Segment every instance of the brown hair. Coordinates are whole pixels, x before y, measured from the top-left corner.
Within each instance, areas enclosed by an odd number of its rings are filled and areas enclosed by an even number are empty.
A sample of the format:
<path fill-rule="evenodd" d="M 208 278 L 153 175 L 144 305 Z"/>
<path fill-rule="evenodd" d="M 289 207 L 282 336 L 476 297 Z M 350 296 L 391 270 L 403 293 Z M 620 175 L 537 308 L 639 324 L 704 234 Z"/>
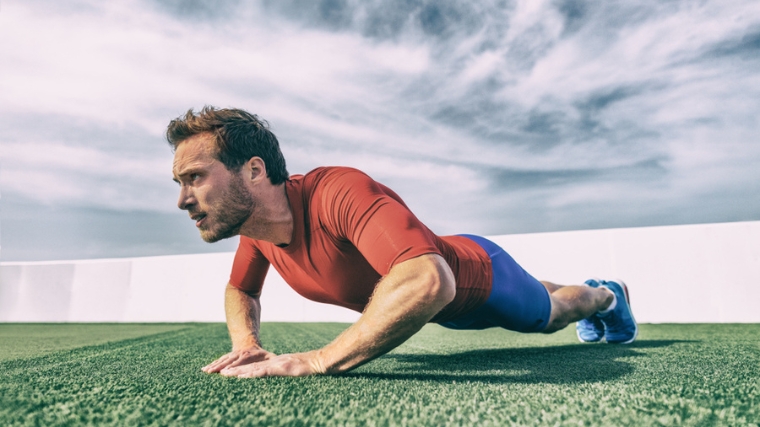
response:
<path fill-rule="evenodd" d="M 166 132 L 166 138 L 175 151 L 180 143 L 193 136 L 203 133 L 209 133 L 214 136 L 216 148 L 214 156 L 225 165 L 228 170 L 237 172 L 252 157 L 260 157 L 265 163 L 268 178 L 273 185 L 282 184 L 289 176 L 286 167 L 285 160 L 281 152 L 277 138 L 269 129 L 268 123 L 254 115 L 239 109 L 217 109 L 212 106 L 204 106 L 200 112 L 196 114 L 191 108 L 185 115 L 171 121 Z"/>

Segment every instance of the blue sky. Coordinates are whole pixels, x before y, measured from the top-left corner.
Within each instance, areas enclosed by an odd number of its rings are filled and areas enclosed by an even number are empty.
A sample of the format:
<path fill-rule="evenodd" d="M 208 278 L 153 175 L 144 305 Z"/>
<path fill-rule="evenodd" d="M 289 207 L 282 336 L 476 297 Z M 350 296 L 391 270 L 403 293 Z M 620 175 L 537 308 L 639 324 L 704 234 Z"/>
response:
<path fill-rule="evenodd" d="M 419 217 L 438 234 L 465 233 L 496 234 L 751 220 L 760 218 L 760 3 L 751 1 L 372 1 L 306 0 L 226 1 L 132 0 L 120 2 L 7 0 L 0 5 L 0 253 L 2 261 L 122 257 L 235 250 L 236 239 L 211 245 L 201 242 L 191 220 L 176 208 L 177 187 L 171 180 L 172 154 L 162 135 L 168 122 L 188 109 L 209 105 L 244 108 L 268 120 L 280 140 L 291 173 L 302 173 L 321 165 L 353 165 L 396 190 Z"/>

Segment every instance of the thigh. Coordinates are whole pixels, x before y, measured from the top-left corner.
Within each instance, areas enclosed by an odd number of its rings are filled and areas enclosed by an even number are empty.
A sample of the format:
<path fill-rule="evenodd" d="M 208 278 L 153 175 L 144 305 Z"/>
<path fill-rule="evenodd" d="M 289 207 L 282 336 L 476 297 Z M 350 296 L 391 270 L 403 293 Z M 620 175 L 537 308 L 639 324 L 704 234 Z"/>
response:
<path fill-rule="evenodd" d="M 520 332 L 539 332 L 545 329 L 550 319 L 552 305 L 549 293 L 543 284 L 526 272 L 511 256 L 495 243 L 479 236 L 465 235 L 485 249 L 491 259 L 493 272 L 493 280 L 491 294 L 483 305 L 459 318 L 441 325 L 456 329 L 482 329 L 490 327 L 499 327 Z"/>

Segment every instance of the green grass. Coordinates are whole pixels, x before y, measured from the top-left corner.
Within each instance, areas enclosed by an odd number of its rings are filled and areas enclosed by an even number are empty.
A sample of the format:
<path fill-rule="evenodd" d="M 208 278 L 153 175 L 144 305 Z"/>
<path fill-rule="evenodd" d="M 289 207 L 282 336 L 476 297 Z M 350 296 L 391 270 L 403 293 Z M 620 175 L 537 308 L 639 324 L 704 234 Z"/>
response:
<path fill-rule="evenodd" d="M 80 324 L 70 323 L 48 324 L 43 323 L 31 324 L 0 324 L 0 362 L 7 360 L 42 356 L 57 351 L 71 349 L 140 337 L 162 332 L 184 329 L 188 325 L 178 324 L 104 324 L 100 323 Z"/>
<path fill-rule="evenodd" d="M 451 331 L 431 324 L 396 351 L 345 375 L 301 378 L 233 379 L 202 373 L 199 368 L 228 350 L 229 344 L 224 324 L 126 325 L 91 324 L 75 325 L 0 324 L 0 425 L 370 425 L 534 425 L 739 426 L 760 424 L 760 325 L 642 325 L 639 340 L 628 346 L 577 343 L 572 327 L 553 335 L 523 335 L 495 329 L 477 332 Z M 309 350 L 326 344 L 348 325 L 342 324 L 296 324 L 270 323 L 262 325 L 262 339 L 269 350 L 279 353 Z"/>

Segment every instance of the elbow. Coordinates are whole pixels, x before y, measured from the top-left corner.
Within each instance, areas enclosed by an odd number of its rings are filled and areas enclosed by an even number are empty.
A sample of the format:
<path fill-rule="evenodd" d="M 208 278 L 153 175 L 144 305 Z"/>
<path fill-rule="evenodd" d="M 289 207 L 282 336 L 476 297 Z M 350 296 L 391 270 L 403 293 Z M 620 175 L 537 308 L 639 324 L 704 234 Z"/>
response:
<path fill-rule="evenodd" d="M 451 277 L 447 278 L 447 280 L 438 287 L 440 287 L 439 292 L 440 297 L 439 297 L 442 304 L 441 306 L 444 307 L 450 303 L 455 299 L 456 295 L 456 283 L 452 273 L 449 268 L 449 273 L 451 273 Z"/>
<path fill-rule="evenodd" d="M 225 294 L 230 295 L 245 296 L 249 298 L 259 300 L 260 292 L 255 293 L 244 290 L 235 286 L 231 283 L 228 283 L 225 289 Z"/>
<path fill-rule="evenodd" d="M 431 268 L 425 278 L 426 284 L 426 294 L 429 304 L 439 309 L 444 307 L 454 300 L 456 293 L 456 282 L 453 273 L 451 269 L 442 257 L 436 255 L 432 257 L 432 263 Z"/>

